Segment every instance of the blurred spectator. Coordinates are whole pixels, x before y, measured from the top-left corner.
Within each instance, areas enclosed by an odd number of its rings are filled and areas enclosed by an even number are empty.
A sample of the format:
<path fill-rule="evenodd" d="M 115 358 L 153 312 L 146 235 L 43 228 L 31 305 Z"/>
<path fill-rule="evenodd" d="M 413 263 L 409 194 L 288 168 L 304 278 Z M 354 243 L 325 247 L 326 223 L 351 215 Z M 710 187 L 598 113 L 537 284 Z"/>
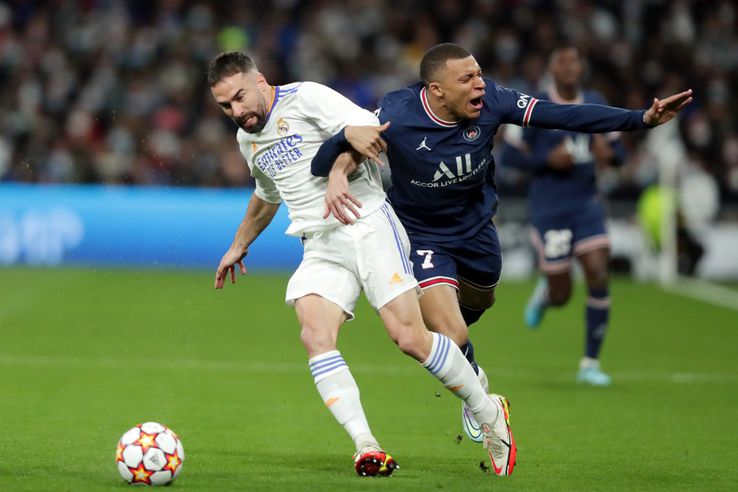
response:
<path fill-rule="evenodd" d="M 718 180 L 722 197 L 738 201 L 738 136 L 735 94 L 738 90 L 738 7 L 730 0 L 712 2 L 708 9 L 696 0 L 436 0 L 314 0 L 230 0 L 214 3 L 201 0 L 36 2 L 28 0 L 11 0 L 0 5 L 0 180 L 30 182 L 84 182 L 206 186 L 242 186 L 249 183 L 248 172 L 235 153 L 231 127 L 210 100 L 205 81 L 207 62 L 219 51 L 237 49 L 252 53 L 270 81 L 312 80 L 327 83 L 369 109 L 387 91 L 416 80 L 420 55 L 432 45 L 444 41 L 458 42 L 474 52 L 488 76 L 528 93 L 538 89 L 547 51 L 563 36 L 577 43 L 590 63 L 587 84 L 603 93 L 613 105 L 645 108 L 653 97 L 692 87 L 697 99 L 685 113 L 680 127 L 688 154 Z M 642 180 L 638 148 L 643 135 L 627 135 L 625 142 L 634 158 L 615 175 L 606 175 L 606 192 L 635 197 L 650 179 Z M 499 177 L 502 190 L 520 191 L 519 175 L 502 173 Z"/>

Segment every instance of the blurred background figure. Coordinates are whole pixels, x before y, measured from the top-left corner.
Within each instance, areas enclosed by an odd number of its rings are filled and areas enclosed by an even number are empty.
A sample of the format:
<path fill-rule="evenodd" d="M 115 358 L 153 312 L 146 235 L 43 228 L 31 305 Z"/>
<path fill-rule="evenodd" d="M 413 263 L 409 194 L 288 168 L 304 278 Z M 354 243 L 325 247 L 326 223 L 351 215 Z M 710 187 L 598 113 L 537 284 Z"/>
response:
<path fill-rule="evenodd" d="M 543 275 L 532 293 L 525 311 L 525 323 L 532 329 L 539 328 L 547 308 L 567 305 L 572 293 L 572 259 L 576 258 L 583 271 L 587 289 L 587 298 L 584 316 L 585 326 L 585 346 L 577 377 L 578 382 L 594 385 L 610 385 L 611 379 L 600 368 L 599 355 L 607 331 L 610 313 L 608 270 L 610 244 L 606 228 L 605 209 L 596 186 L 596 169 L 598 165 L 621 165 L 626 155 L 618 133 L 604 135 L 508 126 L 505 133 L 507 147 L 501 158 L 501 164 L 515 166 L 531 173 L 529 195 L 529 215 L 532 226 L 533 243 L 538 253 L 538 266 Z M 549 59 L 550 86 L 536 97 L 562 104 L 607 104 L 600 93 L 582 88 L 581 81 L 584 70 L 584 62 L 577 47 L 570 44 L 563 44 L 553 49 Z"/>

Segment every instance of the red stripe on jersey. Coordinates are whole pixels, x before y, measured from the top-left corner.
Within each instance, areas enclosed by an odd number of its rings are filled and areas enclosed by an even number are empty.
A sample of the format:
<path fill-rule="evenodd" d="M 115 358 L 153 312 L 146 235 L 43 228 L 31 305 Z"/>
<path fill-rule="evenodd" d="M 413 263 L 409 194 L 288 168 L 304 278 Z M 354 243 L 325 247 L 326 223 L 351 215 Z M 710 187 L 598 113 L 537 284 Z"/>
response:
<path fill-rule="evenodd" d="M 533 98 L 532 98 L 524 115 L 523 122 L 522 126 L 525 127 L 529 126 L 529 124 L 532 113 L 534 107 L 537 103 L 539 99 Z"/>
<path fill-rule="evenodd" d="M 457 123 L 451 122 L 446 121 L 439 118 L 433 113 L 427 100 L 426 88 L 424 86 L 420 92 L 420 97 L 422 105 L 426 113 L 431 119 L 431 120 L 440 125 L 446 127 L 453 127 L 457 125 Z"/>

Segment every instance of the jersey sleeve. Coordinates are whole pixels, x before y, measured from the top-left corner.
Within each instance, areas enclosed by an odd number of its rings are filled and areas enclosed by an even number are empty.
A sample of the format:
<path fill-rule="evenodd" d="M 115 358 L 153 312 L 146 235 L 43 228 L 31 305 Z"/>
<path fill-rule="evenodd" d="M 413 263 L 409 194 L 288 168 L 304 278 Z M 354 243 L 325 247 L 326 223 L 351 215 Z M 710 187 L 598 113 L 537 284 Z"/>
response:
<path fill-rule="evenodd" d="M 530 117 L 538 99 L 534 97 L 516 90 L 497 85 L 489 80 L 485 80 L 491 87 L 489 94 L 489 98 L 486 102 L 499 111 L 501 122 L 515 125 L 525 127 L 529 126 Z"/>
<path fill-rule="evenodd" d="M 304 82 L 300 88 L 302 109 L 305 116 L 330 135 L 334 135 L 347 126 L 378 125 L 378 119 L 373 113 L 360 107 L 336 91 L 326 86 L 312 82 Z"/>
<path fill-rule="evenodd" d="M 255 181 L 255 193 L 257 197 L 269 203 L 276 204 L 282 203 L 281 197 L 274 182 L 259 169 L 258 166 L 253 165 L 252 155 L 249 149 L 249 143 L 244 137 L 243 131 L 239 130 L 237 137 L 240 151 L 249 168 L 250 173 Z"/>
<path fill-rule="evenodd" d="M 573 131 L 585 133 L 603 133 L 615 131 L 630 131 L 648 128 L 643 121 L 644 110 L 630 110 L 608 106 L 603 104 L 559 104 L 531 96 L 509 88 L 495 86 L 493 103 L 500 109 L 502 122 L 525 127 L 530 126 L 547 129 L 556 129 Z"/>
<path fill-rule="evenodd" d="M 617 166 L 622 165 L 626 158 L 625 148 L 622 141 L 620 131 L 612 131 L 605 134 L 604 136 L 613 150 L 614 154 L 611 164 Z M 591 90 L 589 100 L 595 104 L 607 105 L 607 101 L 603 95 L 597 91 Z"/>
<path fill-rule="evenodd" d="M 263 174 L 258 167 L 251 167 L 251 172 L 256 184 L 255 191 L 256 196 L 266 202 L 274 204 L 278 204 L 282 202 L 281 197 L 273 181 Z"/>

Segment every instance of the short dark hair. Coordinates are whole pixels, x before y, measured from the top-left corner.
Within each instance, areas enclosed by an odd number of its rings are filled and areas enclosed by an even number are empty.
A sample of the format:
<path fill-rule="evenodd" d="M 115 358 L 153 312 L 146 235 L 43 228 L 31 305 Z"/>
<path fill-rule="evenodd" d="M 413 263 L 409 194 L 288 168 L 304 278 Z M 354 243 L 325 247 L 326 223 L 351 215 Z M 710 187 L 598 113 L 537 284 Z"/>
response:
<path fill-rule="evenodd" d="M 560 40 L 554 45 L 549 54 L 549 60 L 553 59 L 553 56 L 563 51 L 574 50 L 577 54 L 580 59 L 584 56 L 579 46 L 570 41 L 566 40 Z"/>
<path fill-rule="evenodd" d="M 238 73 L 246 73 L 258 71 L 255 62 L 248 56 L 241 52 L 231 51 L 221 53 L 212 60 L 209 66 L 207 79 L 210 87 L 214 86 L 222 79 Z"/>
<path fill-rule="evenodd" d="M 442 43 L 430 48 L 424 55 L 421 61 L 420 68 L 420 76 L 425 85 L 428 86 L 439 69 L 443 68 L 448 60 L 461 59 L 471 56 L 470 52 L 461 46 L 451 43 Z"/>

